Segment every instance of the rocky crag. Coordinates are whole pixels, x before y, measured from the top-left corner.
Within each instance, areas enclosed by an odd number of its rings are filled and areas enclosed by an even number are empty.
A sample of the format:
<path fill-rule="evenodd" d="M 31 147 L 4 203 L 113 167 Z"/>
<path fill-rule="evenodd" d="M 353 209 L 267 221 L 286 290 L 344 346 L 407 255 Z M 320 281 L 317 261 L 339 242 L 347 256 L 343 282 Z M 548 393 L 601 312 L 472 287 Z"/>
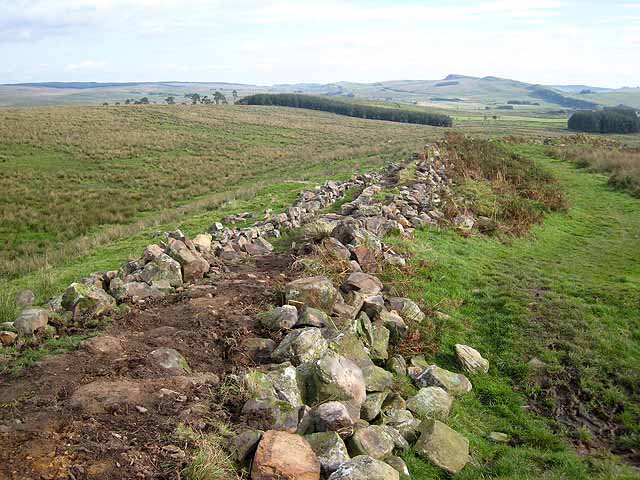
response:
<path fill-rule="evenodd" d="M 447 159 L 438 145 L 431 145 L 414 159 L 415 170 L 410 181 L 398 184 L 398 177 L 407 165 L 392 165 L 382 173 L 357 176 L 345 182 L 328 181 L 314 190 L 302 192 L 296 202 L 283 213 L 270 214 L 246 228 L 213 224 L 208 232 L 189 239 L 179 231 L 167 233 L 164 242 L 147 246 L 141 258 L 124 264 L 119 270 L 93 274 L 69 286 L 63 294 L 42 307 L 30 306 L 29 294 L 23 294 L 25 307 L 15 322 L 1 326 L 1 342 L 18 346 L 35 335 L 54 335 L 70 327 L 83 328 L 124 302 L 143 312 L 184 297 L 214 298 L 223 288 L 239 290 L 238 300 L 249 278 L 268 286 L 280 268 L 272 268 L 272 277 L 260 269 L 247 273 L 242 264 L 268 262 L 273 256 L 272 240 L 288 230 L 302 230 L 303 245 L 297 245 L 299 251 L 323 251 L 323 258 L 345 266 L 344 281 L 336 285 L 328 276 L 298 276 L 285 284 L 281 305 L 237 318 L 234 329 L 242 322 L 244 338 L 225 338 L 226 329 L 198 324 L 211 341 L 202 343 L 204 351 L 212 344 L 223 345 L 226 358 L 235 347 L 245 360 L 230 370 L 201 368 L 208 363 L 195 353 L 196 362 L 170 345 L 176 331 L 157 332 L 165 341 L 147 341 L 133 368 L 122 338 L 106 335 L 83 342 L 83 355 L 126 366 L 129 377 L 76 383 L 59 401 L 59 411 L 79 412 L 85 418 L 106 422 L 112 415 L 143 415 L 172 406 L 171 412 L 189 424 L 202 406 L 201 389 L 226 383 L 226 375 L 242 381 L 243 400 L 231 417 L 238 433 L 229 439 L 229 452 L 239 464 L 248 466 L 252 479 L 396 479 L 410 474 L 400 455 L 409 449 L 453 475 L 471 460 L 468 440 L 445 424 L 454 399 L 473 388 L 466 374 L 482 374 L 488 370 L 488 362 L 472 347 L 457 344 L 455 353 L 465 374 L 445 370 L 418 357 L 406 358 L 393 352 L 426 316 L 412 299 L 394 296 L 375 274 L 386 265 L 402 269 L 406 260 L 382 241 L 390 230 L 409 236 L 414 228 L 445 223 L 467 230 L 474 228 L 474 218 L 464 211 L 443 212 L 443 201 L 454 198 L 447 172 Z M 74 478 L 101 478 L 87 474 L 89 468 L 77 463 L 77 452 L 57 471 L 70 471 Z M 16 453 L 21 451 L 19 428 L 4 417 L 1 433 L 13 440 Z M 398 377 L 407 376 L 419 390 L 407 399 L 394 387 Z M 340 213 L 326 213 L 327 208 L 353 190 L 358 192 L 354 199 L 340 206 Z M 150 454 L 146 450 L 147 462 L 135 471 L 138 478 L 152 478 Z M 0 391 L 0 399 L 5 401 L 12 395 Z M 245 221 L 248 215 L 240 215 L 230 221 Z M 238 281 L 238 272 L 248 277 Z"/>

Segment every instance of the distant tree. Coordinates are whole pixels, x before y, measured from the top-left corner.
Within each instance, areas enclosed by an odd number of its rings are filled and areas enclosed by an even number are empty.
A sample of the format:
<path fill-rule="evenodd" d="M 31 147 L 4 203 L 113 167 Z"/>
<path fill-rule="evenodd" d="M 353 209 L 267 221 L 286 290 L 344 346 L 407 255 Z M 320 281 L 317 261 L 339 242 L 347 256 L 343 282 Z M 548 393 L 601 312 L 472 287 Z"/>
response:
<path fill-rule="evenodd" d="M 224 103 L 228 102 L 227 101 L 227 97 L 226 97 L 221 93 L 216 90 L 213 95 L 213 101 L 216 102 L 216 105 L 220 105 L 220 104 L 224 99 Z"/>
<path fill-rule="evenodd" d="M 120 105 L 120 102 L 116 102 L 115 105 L 118 106 Z"/>
<path fill-rule="evenodd" d="M 233 101 L 234 103 L 236 102 L 238 97 L 238 93 L 237 90 L 234 89 L 232 92 Z"/>
<path fill-rule="evenodd" d="M 148 98 L 146 97 L 142 97 L 141 99 L 136 102 L 135 103 L 139 105 L 148 105 L 150 102 Z"/>
<path fill-rule="evenodd" d="M 165 100 L 165 102 L 169 105 L 174 105 L 175 103 L 175 97 L 171 96 L 168 96 Z"/>
<path fill-rule="evenodd" d="M 105 102 L 101 105 L 106 106 L 110 105 L 109 104 L 108 102 Z"/>
<path fill-rule="evenodd" d="M 601 111 L 580 111 L 573 114 L 568 121 L 568 127 L 570 130 L 594 133 L 635 133 L 640 132 L 640 120 L 634 109 L 614 108 L 608 108 Z"/>
<path fill-rule="evenodd" d="M 124 105 L 128 105 L 132 102 L 131 101 L 130 99 L 126 99 L 124 103 L 126 104 Z"/>

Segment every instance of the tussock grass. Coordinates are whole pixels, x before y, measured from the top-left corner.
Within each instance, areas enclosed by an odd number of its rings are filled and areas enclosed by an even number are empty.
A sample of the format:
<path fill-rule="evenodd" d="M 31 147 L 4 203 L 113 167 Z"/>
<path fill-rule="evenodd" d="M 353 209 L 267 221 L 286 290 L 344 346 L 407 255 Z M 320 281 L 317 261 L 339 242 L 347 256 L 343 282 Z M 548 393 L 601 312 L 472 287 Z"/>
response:
<path fill-rule="evenodd" d="M 14 278 L 47 265 L 58 265 L 96 248 L 158 224 L 177 220 L 196 213 L 216 208 L 224 202 L 238 198 L 250 199 L 260 188 L 290 179 L 305 180 L 309 171 L 326 168 L 328 177 L 335 171 L 331 166 L 349 159 L 414 151 L 427 137 L 436 135 L 436 129 L 425 126 L 371 122 L 315 112 L 264 107 L 187 108 L 180 106 L 150 106 L 143 108 L 49 107 L 0 109 L 0 160 L 3 172 L 0 186 L 0 276 Z"/>
<path fill-rule="evenodd" d="M 640 197 L 640 151 L 627 149 L 584 146 L 571 146 L 550 148 L 547 152 L 552 157 L 570 162 L 581 168 L 585 168 L 594 172 L 605 173 L 609 175 L 609 185 L 627 191 L 635 197 Z"/>
<path fill-rule="evenodd" d="M 185 425 L 179 425 L 176 429 L 176 436 L 182 441 L 188 444 L 195 452 L 190 464 L 181 472 L 185 479 L 190 480 L 239 480 L 245 477 L 237 470 L 236 466 L 224 447 L 228 442 L 224 437 L 217 433 L 205 433 L 199 432 Z"/>
<path fill-rule="evenodd" d="M 450 150 L 454 171 L 464 186 L 463 192 L 471 201 L 476 214 L 490 218 L 498 231 L 513 235 L 523 234 L 533 225 L 541 222 L 545 214 L 554 211 L 564 211 L 567 207 L 567 202 L 560 186 L 554 177 L 530 160 L 508 150 L 506 146 L 497 141 L 477 139 L 454 133 L 447 136 L 448 146 Z"/>

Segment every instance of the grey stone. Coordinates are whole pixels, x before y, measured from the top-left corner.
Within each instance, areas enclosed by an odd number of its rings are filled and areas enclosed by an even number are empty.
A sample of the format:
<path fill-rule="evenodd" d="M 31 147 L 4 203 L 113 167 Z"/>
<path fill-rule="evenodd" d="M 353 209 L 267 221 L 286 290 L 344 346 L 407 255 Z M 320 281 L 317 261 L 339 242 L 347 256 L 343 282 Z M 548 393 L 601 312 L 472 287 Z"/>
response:
<path fill-rule="evenodd" d="M 403 459 L 397 456 L 391 456 L 384 460 L 388 465 L 395 469 L 400 475 L 406 477 L 410 477 L 410 473 L 406 464 Z"/>
<path fill-rule="evenodd" d="M 313 362 L 318 359 L 324 354 L 328 347 L 328 343 L 322 336 L 320 329 L 312 327 L 290 331 L 287 335 L 273 352 L 271 356 L 276 362 L 290 361 L 295 365 L 308 362 Z"/>
<path fill-rule="evenodd" d="M 14 322 L 14 327 L 19 334 L 26 335 L 32 335 L 36 330 L 43 329 L 48 323 L 49 315 L 48 310 L 34 307 L 25 309 L 22 311 Z"/>
<path fill-rule="evenodd" d="M 298 319 L 298 313 L 296 307 L 289 305 L 283 305 L 285 306 L 277 307 L 259 316 L 259 321 L 262 326 L 268 329 L 273 330 L 290 329 L 294 327 Z"/>
<path fill-rule="evenodd" d="M 386 363 L 386 368 L 391 372 L 397 375 L 403 376 L 407 374 L 407 367 L 405 359 L 400 355 L 395 355 L 389 359 Z"/>
<path fill-rule="evenodd" d="M 347 278 L 341 288 L 346 292 L 355 291 L 367 295 L 376 295 L 382 291 L 383 285 L 381 281 L 375 276 L 360 272 L 352 272 Z"/>
<path fill-rule="evenodd" d="M 86 285 L 79 283 L 72 283 L 64 292 L 62 300 L 62 306 L 66 309 L 83 316 L 97 316 L 112 310 L 116 303 L 115 299 L 103 290 L 92 285 Z"/>
<path fill-rule="evenodd" d="M 417 304 L 410 299 L 401 297 L 391 297 L 386 299 L 386 302 L 389 307 L 389 310 L 396 310 L 406 323 L 416 322 L 414 323 L 420 323 L 425 319 L 425 315 Z"/>
<path fill-rule="evenodd" d="M 270 361 L 271 357 L 271 354 L 276 347 L 276 343 L 272 340 L 267 338 L 251 337 L 243 339 L 241 346 L 245 354 L 253 361 L 257 363 L 264 363 Z"/>
<path fill-rule="evenodd" d="M 388 409 L 383 412 L 381 418 L 382 425 L 388 425 L 394 428 L 410 443 L 416 440 L 418 435 L 418 430 L 420 426 L 421 422 L 413 417 L 412 413 L 408 410 L 396 409 Z"/>
<path fill-rule="evenodd" d="M 230 450 L 235 461 L 242 464 L 252 459 L 263 433 L 263 432 L 259 430 L 247 429 L 231 438 L 231 446 Z"/>
<path fill-rule="evenodd" d="M 420 427 L 420 436 L 414 448 L 417 454 L 428 460 L 435 465 L 445 470 L 451 474 L 456 474 L 467 464 L 470 459 L 469 454 L 469 443 L 467 439 L 444 424 L 436 420 L 424 420 Z"/>
<path fill-rule="evenodd" d="M 468 392 L 472 390 L 472 385 L 468 379 L 463 375 L 443 369 L 435 365 L 431 365 L 418 376 L 415 381 L 416 385 L 420 387 L 433 386 L 437 386 L 442 388 L 447 391 L 450 395 L 460 395 Z"/>
<path fill-rule="evenodd" d="M 335 326 L 333 322 L 327 314 L 323 311 L 315 308 L 309 307 L 305 307 L 300 314 L 297 322 L 295 327 L 312 327 L 321 328 L 331 326 Z"/>
<path fill-rule="evenodd" d="M 123 353 L 123 349 L 121 341 L 118 338 L 111 336 L 104 335 L 95 337 L 85 340 L 80 343 L 81 348 L 94 355 L 119 355 Z"/>
<path fill-rule="evenodd" d="M 337 299 L 338 292 L 328 278 L 323 276 L 318 276 L 314 277 L 307 277 L 299 279 L 289 283 L 286 287 L 286 298 L 289 303 L 304 304 L 313 308 L 317 308 L 326 312 L 331 312 Z"/>
<path fill-rule="evenodd" d="M 360 414 L 361 418 L 369 422 L 373 421 L 376 417 L 380 414 L 382 407 L 384 401 L 388 395 L 388 392 L 376 392 L 367 394 L 366 399 L 361 408 L 361 412 Z"/>
<path fill-rule="evenodd" d="M 421 419 L 431 418 L 442 419 L 446 418 L 449 414 L 454 399 L 441 387 L 431 386 L 432 387 L 421 388 L 416 395 L 408 399 L 406 403 L 406 408 L 412 412 L 417 417 Z"/>
<path fill-rule="evenodd" d="M 260 430 L 273 430 L 286 431 L 294 434 L 297 430 L 299 419 L 299 409 L 294 407 L 286 401 L 272 397 L 267 399 L 248 400 L 244 405 L 242 411 L 242 415 L 247 425 L 252 428 Z"/>
<path fill-rule="evenodd" d="M 328 480 L 399 480 L 399 474 L 395 469 L 383 462 L 366 455 L 360 455 L 344 463 L 330 476 Z"/>
<path fill-rule="evenodd" d="M 192 372 L 186 360 L 177 350 L 165 347 L 161 347 L 150 352 L 148 356 L 149 361 L 152 366 L 164 372 L 169 375 L 181 375 Z"/>
<path fill-rule="evenodd" d="M 350 459 L 347 448 L 342 439 L 336 432 L 322 432 L 314 433 L 305 437 L 316 454 L 320 463 L 322 475 L 328 476 L 340 467 L 342 464 Z"/>
<path fill-rule="evenodd" d="M 462 367 L 466 372 L 471 374 L 482 373 L 487 373 L 489 368 L 489 364 L 488 360 L 484 359 L 478 351 L 469 346 L 461 344 L 456 344 L 455 349 L 457 358 Z"/>
<path fill-rule="evenodd" d="M 343 438 L 348 438 L 353 434 L 354 428 L 354 420 L 348 410 L 344 403 L 336 401 L 329 401 L 319 405 L 311 412 L 314 419 L 316 431 L 321 432 L 330 431 L 337 432 Z"/>
<path fill-rule="evenodd" d="M 163 252 L 160 252 L 147 263 L 140 274 L 140 278 L 149 285 L 152 285 L 160 281 L 167 281 L 171 287 L 180 287 L 183 283 L 181 267 L 179 263 L 168 255 Z"/>
<path fill-rule="evenodd" d="M 25 289 L 17 293 L 15 300 L 18 307 L 23 308 L 31 306 L 35 301 L 35 294 L 30 289 Z"/>
<path fill-rule="evenodd" d="M 356 430 L 348 442 L 349 451 L 352 456 L 367 455 L 376 459 L 383 459 L 391 455 L 395 447 L 395 443 L 385 428 L 381 426 L 372 425 L 365 428 Z"/>
<path fill-rule="evenodd" d="M 367 392 L 380 392 L 390 390 L 393 385 L 393 375 L 382 368 L 375 365 L 370 365 L 363 368 L 362 371 L 364 378 Z"/>

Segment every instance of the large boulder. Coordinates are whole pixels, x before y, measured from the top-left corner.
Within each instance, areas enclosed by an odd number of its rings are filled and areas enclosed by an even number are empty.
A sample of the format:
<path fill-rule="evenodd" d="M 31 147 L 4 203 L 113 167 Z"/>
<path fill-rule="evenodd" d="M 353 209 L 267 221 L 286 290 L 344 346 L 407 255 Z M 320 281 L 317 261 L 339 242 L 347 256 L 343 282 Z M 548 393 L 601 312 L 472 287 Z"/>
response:
<path fill-rule="evenodd" d="M 290 361 L 295 365 L 308 362 L 312 362 L 319 359 L 328 348 L 328 343 L 322 336 L 320 329 L 312 327 L 307 328 L 298 329 L 291 332 L 287 335 L 273 352 L 271 356 L 274 361 L 279 362 Z"/>
<path fill-rule="evenodd" d="M 76 314 L 84 316 L 97 316 L 107 312 L 111 311 L 116 304 L 116 300 L 104 290 L 93 285 L 87 285 L 80 283 L 72 283 L 65 291 L 62 298 L 62 305 L 65 309 L 73 312 Z"/>
<path fill-rule="evenodd" d="M 203 278 L 204 274 L 208 272 L 210 267 L 209 263 L 193 250 L 188 247 L 183 241 L 172 238 L 170 238 L 167 249 L 167 253 L 181 265 L 182 269 L 183 282 L 191 282 Z"/>
<path fill-rule="evenodd" d="M 348 408 L 352 418 L 358 418 L 361 407 L 366 398 L 366 391 L 364 377 L 360 368 L 350 360 L 328 349 L 323 356 L 313 364 L 312 377 L 312 388 L 315 394 L 315 400 L 321 402 L 334 400 L 343 401 Z"/>
<path fill-rule="evenodd" d="M 455 349 L 457 358 L 463 369 L 469 374 L 482 373 L 487 373 L 489 368 L 489 361 L 482 357 L 478 351 L 469 346 L 461 344 L 456 344 Z"/>
<path fill-rule="evenodd" d="M 342 439 L 336 432 L 319 432 L 308 435 L 305 437 L 316 454 L 321 466 L 321 471 L 324 476 L 328 476 L 340 467 L 342 464 L 350 459 L 347 448 Z"/>
<path fill-rule="evenodd" d="M 322 276 L 317 276 L 313 277 L 307 277 L 292 281 L 286 287 L 286 298 L 289 303 L 304 304 L 313 308 L 317 308 L 326 312 L 331 312 L 338 296 L 338 292 L 333 285 L 329 278 Z"/>
<path fill-rule="evenodd" d="M 146 264 L 140 275 L 140 277 L 143 281 L 152 286 L 161 281 L 166 281 L 172 287 L 178 287 L 182 285 L 183 281 L 180 263 L 163 252 L 161 252 Z"/>
<path fill-rule="evenodd" d="M 431 419 L 423 421 L 420 427 L 420 437 L 414 447 L 417 454 L 429 460 L 430 462 L 452 474 L 458 473 L 466 464 L 470 460 L 469 453 L 469 443 L 467 439 L 443 423 L 436 420 Z"/>
<path fill-rule="evenodd" d="M 321 470 L 320 463 L 315 453 L 307 440 L 302 436 L 279 431 L 270 430 L 264 433 L 260 441 L 252 463 L 251 480 L 319 480 Z"/>
<path fill-rule="evenodd" d="M 408 399 L 406 403 L 406 408 L 412 412 L 417 417 L 421 419 L 431 418 L 442 419 L 448 416 L 454 399 L 441 387 L 432 386 L 420 389 L 416 395 Z"/>
<path fill-rule="evenodd" d="M 376 459 L 383 459 L 391 455 L 395 447 L 394 439 L 390 436 L 385 427 L 381 426 L 374 425 L 364 428 L 357 429 L 349 440 L 348 445 L 351 456 L 366 455 Z"/>
<path fill-rule="evenodd" d="M 48 311 L 46 309 L 38 308 L 27 308 L 22 311 L 14 322 L 13 326 L 18 333 L 24 335 L 32 335 L 34 332 L 47 326 L 49 317 Z"/>
<path fill-rule="evenodd" d="M 381 461 L 365 455 L 360 455 L 344 463 L 330 476 L 328 480 L 399 480 L 399 473 L 389 465 Z"/>
<path fill-rule="evenodd" d="M 415 380 L 416 385 L 420 387 L 437 386 L 445 390 L 450 394 L 455 396 L 463 394 L 472 390 L 472 385 L 466 376 L 443 369 L 435 365 L 431 365 L 419 374 Z"/>
<path fill-rule="evenodd" d="M 382 291 L 383 285 L 381 281 L 375 276 L 360 272 L 352 272 L 347 278 L 341 288 L 346 292 L 354 291 L 366 295 L 376 295 Z"/>

